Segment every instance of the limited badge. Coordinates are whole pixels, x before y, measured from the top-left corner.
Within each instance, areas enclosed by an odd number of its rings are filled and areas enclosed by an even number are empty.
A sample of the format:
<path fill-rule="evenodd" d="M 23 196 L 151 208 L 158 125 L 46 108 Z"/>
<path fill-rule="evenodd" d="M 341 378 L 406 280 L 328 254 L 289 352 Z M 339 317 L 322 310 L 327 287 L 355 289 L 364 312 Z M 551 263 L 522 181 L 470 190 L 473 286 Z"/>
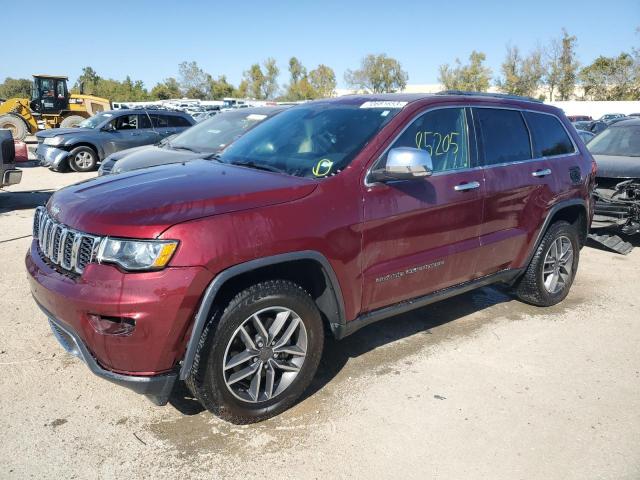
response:
<path fill-rule="evenodd" d="M 312 172 L 314 176 L 318 177 L 322 177 L 328 175 L 332 169 L 333 163 L 330 159 L 322 159 L 313 167 Z"/>

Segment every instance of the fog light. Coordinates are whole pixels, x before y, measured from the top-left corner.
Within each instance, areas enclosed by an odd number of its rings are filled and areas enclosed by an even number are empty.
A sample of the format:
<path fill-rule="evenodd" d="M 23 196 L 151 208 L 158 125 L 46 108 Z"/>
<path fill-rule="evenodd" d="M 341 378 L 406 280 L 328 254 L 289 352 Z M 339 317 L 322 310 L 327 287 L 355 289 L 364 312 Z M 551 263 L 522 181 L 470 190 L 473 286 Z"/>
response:
<path fill-rule="evenodd" d="M 95 314 L 88 314 L 87 317 L 89 322 L 96 332 L 107 335 L 116 335 L 125 336 L 131 334 L 135 328 L 135 320 L 131 318 L 121 317 L 108 317 Z"/>

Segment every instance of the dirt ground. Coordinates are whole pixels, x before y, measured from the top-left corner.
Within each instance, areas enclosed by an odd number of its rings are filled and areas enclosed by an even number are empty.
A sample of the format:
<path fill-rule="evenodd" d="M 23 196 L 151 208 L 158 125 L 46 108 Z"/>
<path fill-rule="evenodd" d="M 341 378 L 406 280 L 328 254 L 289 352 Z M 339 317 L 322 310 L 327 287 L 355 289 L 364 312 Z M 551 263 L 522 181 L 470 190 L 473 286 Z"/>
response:
<path fill-rule="evenodd" d="M 22 183 L 0 193 L 0 432 L 0 478 L 132 478 L 296 478 L 537 479 L 640 479 L 640 247 L 626 257 L 591 248 L 583 249 L 578 276 L 568 299 L 556 308 L 540 309 L 522 304 L 498 288 L 486 288 L 371 326 L 340 342 L 329 341 L 317 380 L 303 402 L 276 418 L 253 426 L 232 426 L 201 410 L 183 389 L 176 392 L 170 406 L 156 408 L 144 398 L 93 376 L 80 361 L 63 352 L 53 337 L 45 319 L 30 297 L 23 260 L 29 243 L 33 208 L 45 201 L 56 188 L 88 178 L 95 174 L 58 174 L 38 167 L 25 169 Z"/>

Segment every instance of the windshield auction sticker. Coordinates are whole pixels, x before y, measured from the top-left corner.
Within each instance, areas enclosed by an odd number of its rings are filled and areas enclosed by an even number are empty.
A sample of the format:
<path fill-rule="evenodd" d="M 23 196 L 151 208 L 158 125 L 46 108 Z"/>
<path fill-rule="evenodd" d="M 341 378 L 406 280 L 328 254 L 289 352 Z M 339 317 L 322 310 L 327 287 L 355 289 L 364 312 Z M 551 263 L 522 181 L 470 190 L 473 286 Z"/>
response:
<path fill-rule="evenodd" d="M 332 169 L 333 163 L 330 159 L 322 159 L 313 167 L 312 172 L 314 176 L 318 177 L 322 177 L 328 175 Z"/>
<path fill-rule="evenodd" d="M 369 109 L 373 108 L 396 109 L 400 109 L 404 107 L 408 102 L 404 101 L 368 101 L 363 103 L 360 107 L 361 108 Z"/>

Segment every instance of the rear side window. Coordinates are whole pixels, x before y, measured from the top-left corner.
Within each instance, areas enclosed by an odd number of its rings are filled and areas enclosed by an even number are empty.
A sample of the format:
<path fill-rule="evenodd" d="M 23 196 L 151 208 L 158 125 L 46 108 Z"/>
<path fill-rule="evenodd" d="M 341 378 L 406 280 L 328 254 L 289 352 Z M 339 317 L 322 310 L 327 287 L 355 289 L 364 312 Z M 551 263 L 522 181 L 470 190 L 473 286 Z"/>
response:
<path fill-rule="evenodd" d="M 574 147 L 566 131 L 558 119 L 553 115 L 530 112 L 524 112 L 527 123 L 531 132 L 535 157 L 542 157 L 569 154 L 574 152 Z"/>
<path fill-rule="evenodd" d="M 154 127 L 159 128 L 165 128 L 169 127 L 168 117 L 164 115 L 154 114 L 151 115 L 151 117 Z"/>
<path fill-rule="evenodd" d="M 179 116 L 169 116 L 168 118 L 170 127 L 187 127 L 191 126 L 191 125 L 186 118 Z"/>
<path fill-rule="evenodd" d="M 516 110 L 481 108 L 476 108 L 473 112 L 478 124 L 480 137 L 484 154 L 484 165 L 491 165 L 532 159 L 529 133 L 520 112 Z"/>
<path fill-rule="evenodd" d="M 431 155 L 434 172 L 470 168 L 467 135 L 465 108 L 447 108 L 430 111 L 420 116 L 406 129 L 394 143 L 392 148 L 401 147 L 412 147 L 426 150 Z"/>
<path fill-rule="evenodd" d="M 138 116 L 139 118 L 138 128 L 143 129 L 147 129 L 152 128 L 151 123 L 148 116 L 146 114 L 142 114 Z"/>

